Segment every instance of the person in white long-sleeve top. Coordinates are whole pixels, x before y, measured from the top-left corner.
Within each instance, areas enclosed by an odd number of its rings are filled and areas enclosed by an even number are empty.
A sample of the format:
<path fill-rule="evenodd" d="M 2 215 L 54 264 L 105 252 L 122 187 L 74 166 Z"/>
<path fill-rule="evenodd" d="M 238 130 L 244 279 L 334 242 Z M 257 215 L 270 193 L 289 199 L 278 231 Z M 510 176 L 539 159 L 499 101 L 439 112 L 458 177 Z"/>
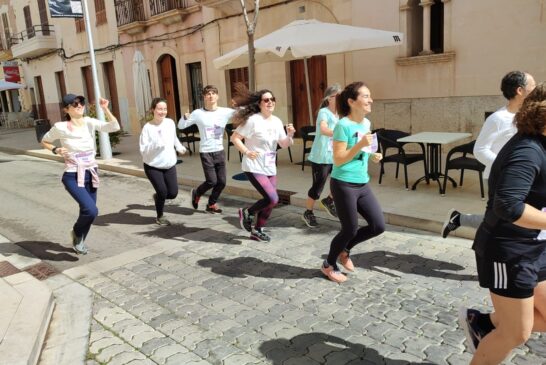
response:
<path fill-rule="evenodd" d="M 533 76 L 528 73 L 521 71 L 512 71 L 505 75 L 501 82 L 501 90 L 508 103 L 487 118 L 479 134 L 474 147 L 473 153 L 477 160 L 486 166 L 483 175 L 486 188 L 489 182 L 487 182 L 492 165 L 497 155 L 502 148 L 517 131 L 514 122 L 514 117 L 516 113 L 521 107 L 526 96 L 535 88 L 536 84 Z M 448 214 L 448 216 L 442 228 L 442 236 L 445 238 L 453 231 L 462 226 L 477 228 L 481 223 L 483 219 L 483 215 L 470 214 L 464 214 L 452 208 Z"/>
<path fill-rule="evenodd" d="M 98 214 L 96 202 L 99 183 L 98 166 L 95 158 L 96 152 L 95 131 L 110 133 L 120 130 L 120 126 L 116 118 L 108 109 L 109 101 L 101 98 L 99 104 L 103 111 L 108 122 L 84 116 L 85 108 L 85 97 L 72 94 L 68 94 L 63 97 L 62 101 L 68 121 L 57 122 L 43 137 L 41 142 L 42 146 L 55 154 L 63 156 L 65 164 L 65 169 L 62 178 L 62 182 L 66 189 L 79 205 L 79 216 L 71 232 L 72 243 L 74 251 L 78 254 L 88 254 L 88 249 L 85 242 L 92 224 Z M 61 146 L 59 147 L 53 144 L 56 140 L 60 140 Z"/>
<path fill-rule="evenodd" d="M 184 154 L 186 150 L 179 141 L 177 135 L 175 122 L 171 119 L 167 117 L 167 103 L 166 99 L 160 98 L 153 98 L 151 105 L 151 110 L 153 113 L 153 119 L 145 124 L 141 132 L 140 139 L 140 150 L 143 160 L 143 164 L 145 173 L 155 190 L 153 197 L 155 204 L 157 218 L 156 223 L 160 225 L 170 225 L 170 221 L 164 217 L 164 207 L 166 199 L 176 199 L 178 192 L 178 185 L 176 168 L 177 158 L 176 154 Z"/>

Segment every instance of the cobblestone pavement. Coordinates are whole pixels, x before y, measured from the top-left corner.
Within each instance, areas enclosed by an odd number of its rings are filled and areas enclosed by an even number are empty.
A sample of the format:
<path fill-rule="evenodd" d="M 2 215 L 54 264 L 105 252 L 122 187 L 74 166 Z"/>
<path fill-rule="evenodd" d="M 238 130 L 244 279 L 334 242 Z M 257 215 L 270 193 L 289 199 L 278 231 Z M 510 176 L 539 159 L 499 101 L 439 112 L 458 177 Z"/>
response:
<path fill-rule="evenodd" d="M 312 230 L 305 227 L 296 208 L 287 206 L 275 210 L 269 226 L 273 241 L 268 244 L 251 241 L 239 227 L 235 204 L 222 215 L 208 215 L 199 211 L 183 217 L 184 223 L 162 228 L 159 237 L 170 238 L 170 245 L 158 246 L 157 251 L 119 266 L 87 275 L 78 281 L 94 292 L 87 365 L 108 364 L 150 365 L 155 364 L 183 365 L 212 364 L 240 365 L 249 364 L 301 365 L 322 364 L 467 364 L 472 356 L 465 349 L 463 332 L 458 326 L 456 316 L 459 305 L 488 309 L 488 293 L 478 287 L 470 241 L 455 239 L 442 239 L 429 233 L 390 226 L 385 234 L 355 248 L 351 256 L 358 269 L 340 286 L 323 278 L 318 268 L 339 225 L 333 221 L 319 218 L 320 228 Z M 507 363 L 522 364 L 544 364 L 546 345 L 543 337 L 535 336 L 525 346 L 518 349 Z"/>

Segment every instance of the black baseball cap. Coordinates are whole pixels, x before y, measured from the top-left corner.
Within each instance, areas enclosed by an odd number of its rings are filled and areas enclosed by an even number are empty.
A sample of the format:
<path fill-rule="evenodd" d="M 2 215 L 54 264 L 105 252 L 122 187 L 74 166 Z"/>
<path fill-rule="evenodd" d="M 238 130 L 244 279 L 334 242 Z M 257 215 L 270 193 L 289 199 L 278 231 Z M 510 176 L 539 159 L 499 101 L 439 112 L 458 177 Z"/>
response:
<path fill-rule="evenodd" d="M 73 103 L 76 99 L 79 99 L 81 103 L 85 103 L 85 97 L 80 95 L 79 96 L 74 94 L 68 94 L 64 96 L 62 100 L 64 107 L 66 107 Z"/>

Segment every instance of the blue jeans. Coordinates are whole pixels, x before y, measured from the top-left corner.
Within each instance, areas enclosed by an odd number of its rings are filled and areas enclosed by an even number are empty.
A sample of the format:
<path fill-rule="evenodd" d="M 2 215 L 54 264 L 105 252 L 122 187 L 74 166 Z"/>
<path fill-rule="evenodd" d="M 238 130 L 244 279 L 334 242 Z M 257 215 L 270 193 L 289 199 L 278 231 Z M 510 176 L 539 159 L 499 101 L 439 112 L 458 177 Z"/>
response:
<path fill-rule="evenodd" d="M 90 172 L 86 170 L 85 175 L 85 187 L 78 187 L 76 172 L 65 172 L 62 177 L 62 182 L 66 189 L 69 193 L 79 205 L 80 209 L 79 216 L 73 227 L 74 232 L 77 237 L 86 237 L 94 220 L 98 214 L 98 209 L 96 205 L 97 193 L 97 188 L 92 187 L 91 176 Z"/>

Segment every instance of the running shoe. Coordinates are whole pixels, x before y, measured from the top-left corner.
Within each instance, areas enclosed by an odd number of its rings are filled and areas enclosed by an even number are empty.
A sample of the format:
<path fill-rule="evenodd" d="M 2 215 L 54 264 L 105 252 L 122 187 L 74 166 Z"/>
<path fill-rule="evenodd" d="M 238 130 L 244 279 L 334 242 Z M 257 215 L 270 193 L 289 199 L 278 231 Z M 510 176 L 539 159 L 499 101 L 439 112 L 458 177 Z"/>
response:
<path fill-rule="evenodd" d="M 303 213 L 302 218 L 303 220 L 308 227 L 313 228 L 317 227 L 318 225 L 316 218 L 312 210 L 307 210 Z"/>
<path fill-rule="evenodd" d="M 341 283 L 346 281 L 347 277 L 338 269 L 331 265 L 328 265 L 326 262 L 321 265 L 321 272 L 330 280 L 337 283 Z"/>
<path fill-rule="evenodd" d="M 341 253 L 338 257 L 338 259 L 341 265 L 347 270 L 351 272 L 353 272 L 355 268 L 354 269 L 354 265 L 350 257 L 350 253 L 345 250 L 341 252 Z"/>
<path fill-rule="evenodd" d="M 220 209 L 218 205 L 215 203 L 216 204 L 209 205 L 208 204 L 205 210 L 205 211 L 212 214 L 218 214 L 222 213 L 222 209 Z"/>
<path fill-rule="evenodd" d="M 475 353 L 475 352 L 478 347 L 480 342 L 489 332 L 480 328 L 478 324 L 478 319 L 480 315 L 482 315 L 480 311 L 473 309 L 468 309 L 462 306 L 459 310 L 458 318 L 460 327 L 462 328 L 465 334 L 467 341 L 467 346 L 471 353 Z"/>
<path fill-rule="evenodd" d="M 257 229 L 253 229 L 250 235 L 250 238 L 257 241 L 264 242 L 269 242 L 271 241 L 271 237 L 264 232 L 262 228 L 255 228 Z"/>
<path fill-rule="evenodd" d="M 329 196 L 319 201 L 328 214 L 334 218 L 338 218 L 338 217 L 334 202 L 332 198 Z"/>
<path fill-rule="evenodd" d="M 191 195 L 191 202 L 192 206 L 194 209 L 198 209 L 198 205 L 200 198 L 197 194 L 196 189 L 192 188 L 190 193 Z"/>
<path fill-rule="evenodd" d="M 161 226 L 170 226 L 171 224 L 171 222 L 163 216 L 156 219 L 156 224 L 160 225 Z"/>
<path fill-rule="evenodd" d="M 448 216 L 445 221 L 443 225 L 441 233 L 443 238 L 446 238 L 451 232 L 456 230 L 457 229 L 461 226 L 460 221 L 461 213 L 455 209 L 451 209 L 448 214 Z"/>
<path fill-rule="evenodd" d="M 239 214 L 239 219 L 242 230 L 243 229 L 249 232 L 252 232 L 252 220 L 253 222 L 252 216 L 248 214 L 248 209 L 244 208 L 239 208 L 238 212 Z"/>
<path fill-rule="evenodd" d="M 84 242 L 84 237 L 77 237 L 74 231 L 72 229 L 71 234 L 72 242 L 74 251 L 78 254 L 86 255 L 88 252 L 88 250 Z"/>

